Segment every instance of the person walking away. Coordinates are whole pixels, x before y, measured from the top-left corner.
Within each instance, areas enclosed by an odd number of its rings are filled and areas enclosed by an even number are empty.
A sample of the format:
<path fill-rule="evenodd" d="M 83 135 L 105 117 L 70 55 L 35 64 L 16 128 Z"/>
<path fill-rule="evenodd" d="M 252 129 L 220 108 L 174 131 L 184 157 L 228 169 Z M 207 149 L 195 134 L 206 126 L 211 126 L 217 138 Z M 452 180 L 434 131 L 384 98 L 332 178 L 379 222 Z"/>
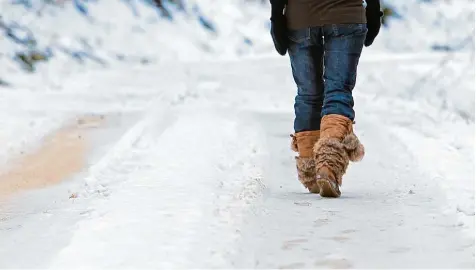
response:
<path fill-rule="evenodd" d="M 319 194 L 324 197 L 340 197 L 341 193 L 342 178 L 346 171 L 350 161 L 360 161 L 364 155 L 364 148 L 353 131 L 353 127 L 355 116 L 352 92 L 356 82 L 357 68 L 363 47 L 371 45 L 379 32 L 381 24 L 380 18 L 383 14 L 380 10 L 379 0 L 367 0 L 365 6 L 362 0 L 271 0 L 271 35 L 277 52 L 282 55 L 289 54 L 293 77 L 298 89 L 294 105 L 295 115 L 291 147 L 297 153 L 296 164 L 299 181 L 312 193 Z"/>

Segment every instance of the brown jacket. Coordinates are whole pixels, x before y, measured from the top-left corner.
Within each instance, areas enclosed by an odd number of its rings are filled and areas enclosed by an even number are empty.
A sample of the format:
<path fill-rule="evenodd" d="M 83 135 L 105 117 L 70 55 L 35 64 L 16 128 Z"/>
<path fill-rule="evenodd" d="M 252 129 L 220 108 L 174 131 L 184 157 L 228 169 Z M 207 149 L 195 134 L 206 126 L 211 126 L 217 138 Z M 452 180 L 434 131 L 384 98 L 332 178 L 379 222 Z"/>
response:
<path fill-rule="evenodd" d="M 363 5 L 363 0 L 288 0 L 288 4 L 286 7 L 286 15 L 288 23 L 288 28 L 293 29 L 299 29 L 316 26 L 321 26 L 327 24 L 363 23 L 366 23 L 365 9 Z"/>

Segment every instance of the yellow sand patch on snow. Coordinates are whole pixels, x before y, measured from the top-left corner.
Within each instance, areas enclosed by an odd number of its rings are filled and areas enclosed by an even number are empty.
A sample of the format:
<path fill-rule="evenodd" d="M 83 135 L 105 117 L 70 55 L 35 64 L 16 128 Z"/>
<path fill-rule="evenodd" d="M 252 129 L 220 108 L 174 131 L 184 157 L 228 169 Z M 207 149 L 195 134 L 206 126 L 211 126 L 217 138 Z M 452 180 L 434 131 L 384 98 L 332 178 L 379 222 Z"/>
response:
<path fill-rule="evenodd" d="M 37 149 L 31 153 L 27 153 L 20 157 L 10 165 L 7 169 L 0 173 L 0 196 L 6 196 L 14 194 L 21 191 L 42 188 L 54 185 L 68 178 L 82 170 L 85 164 L 89 144 L 87 138 L 88 133 L 90 129 L 99 127 L 104 119 L 102 116 L 90 116 L 80 118 L 73 124 L 63 128 L 48 136 L 42 145 Z"/>

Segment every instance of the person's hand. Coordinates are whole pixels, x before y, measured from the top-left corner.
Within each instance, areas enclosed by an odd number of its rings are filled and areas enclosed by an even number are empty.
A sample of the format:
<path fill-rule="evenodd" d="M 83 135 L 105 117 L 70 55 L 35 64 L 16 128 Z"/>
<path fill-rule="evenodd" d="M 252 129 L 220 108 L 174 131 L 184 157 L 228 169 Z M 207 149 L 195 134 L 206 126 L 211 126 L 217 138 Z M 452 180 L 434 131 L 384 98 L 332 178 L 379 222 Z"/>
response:
<path fill-rule="evenodd" d="M 287 23 L 285 15 L 283 13 L 285 7 L 287 3 L 287 0 L 270 0 L 272 9 L 271 16 L 270 21 L 271 19 L 271 34 L 276 51 L 281 55 L 285 55 L 287 51 L 288 47 L 287 27 Z"/>
<path fill-rule="evenodd" d="M 368 30 L 364 44 L 367 47 L 371 45 L 378 34 L 380 30 L 381 24 L 381 17 L 383 16 L 383 12 L 380 9 L 380 5 L 379 0 L 366 0 L 367 4 L 366 10 L 367 26 Z"/>
<path fill-rule="evenodd" d="M 287 33 L 286 18 L 283 14 L 277 18 L 272 18 L 271 21 L 271 34 L 274 44 L 276 50 L 279 54 L 284 56 L 286 54 L 288 47 L 288 40 Z"/>

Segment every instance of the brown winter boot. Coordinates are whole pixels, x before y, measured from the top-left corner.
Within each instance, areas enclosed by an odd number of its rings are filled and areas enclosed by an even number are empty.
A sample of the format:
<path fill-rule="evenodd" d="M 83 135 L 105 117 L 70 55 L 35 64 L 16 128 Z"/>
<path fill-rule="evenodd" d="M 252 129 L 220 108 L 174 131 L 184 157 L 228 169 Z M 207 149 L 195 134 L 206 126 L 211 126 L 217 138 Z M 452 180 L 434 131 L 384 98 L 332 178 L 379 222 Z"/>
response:
<path fill-rule="evenodd" d="M 315 161 L 313 155 L 313 148 L 319 138 L 320 132 L 319 130 L 315 131 L 309 131 L 299 132 L 291 135 L 292 139 L 291 148 L 294 151 L 299 153 L 299 157 L 295 157 L 296 161 L 296 166 L 298 174 L 298 178 L 301 183 L 312 193 L 320 193 L 319 188 L 316 183 L 315 172 L 316 172 L 315 165 Z"/>
<path fill-rule="evenodd" d="M 346 117 L 335 114 L 323 116 L 321 123 L 321 135 L 319 140 L 314 147 L 314 155 L 316 170 L 316 181 L 322 197 L 340 197 L 341 193 L 338 187 L 342 185 L 342 178 L 345 173 L 350 160 L 354 162 L 360 161 L 364 155 L 364 147 L 353 132 L 352 121 Z"/>

